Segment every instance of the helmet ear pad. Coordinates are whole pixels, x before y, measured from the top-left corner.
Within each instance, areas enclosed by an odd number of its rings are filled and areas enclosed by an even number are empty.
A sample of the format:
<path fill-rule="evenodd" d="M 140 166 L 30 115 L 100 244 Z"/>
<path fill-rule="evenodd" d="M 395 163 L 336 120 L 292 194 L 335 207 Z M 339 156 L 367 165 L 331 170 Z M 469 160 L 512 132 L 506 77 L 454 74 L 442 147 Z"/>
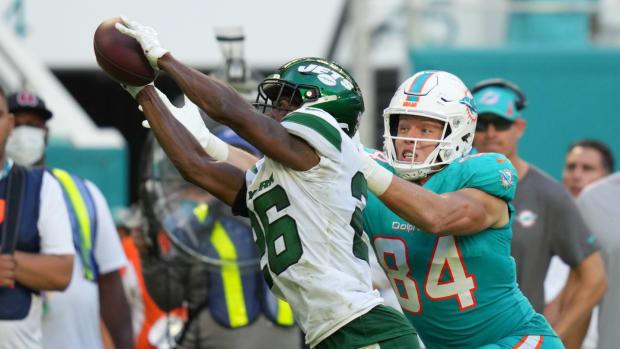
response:
<path fill-rule="evenodd" d="M 443 138 L 446 139 L 452 132 L 451 126 L 449 122 L 448 122 L 446 126 L 445 134 Z M 443 162 L 448 157 L 444 156 L 445 152 L 444 151 L 440 151 L 438 155 L 438 158 L 440 162 Z M 457 147 L 458 149 L 458 146 Z"/>

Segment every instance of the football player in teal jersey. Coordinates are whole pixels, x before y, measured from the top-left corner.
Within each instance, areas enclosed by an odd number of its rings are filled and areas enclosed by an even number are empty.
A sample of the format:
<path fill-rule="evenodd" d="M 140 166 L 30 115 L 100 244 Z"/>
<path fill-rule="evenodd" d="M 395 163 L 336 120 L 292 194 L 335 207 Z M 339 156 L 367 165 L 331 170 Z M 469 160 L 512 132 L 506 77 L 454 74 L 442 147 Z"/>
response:
<path fill-rule="evenodd" d="M 516 170 L 505 156 L 493 153 L 480 153 L 467 156 L 471 149 L 477 117 L 472 95 L 460 79 L 449 73 L 438 71 L 423 71 L 409 78 L 399 87 L 384 114 L 385 128 L 385 153 L 368 151 L 363 155 L 364 169 L 370 191 L 363 217 L 364 228 L 374 247 L 378 260 L 388 277 L 406 316 L 417 330 L 426 348 L 563 348 L 562 344 L 542 315 L 536 313 L 518 288 L 515 273 L 515 263 L 510 254 L 512 233 L 511 226 L 514 210 L 511 204 L 517 183 Z"/>

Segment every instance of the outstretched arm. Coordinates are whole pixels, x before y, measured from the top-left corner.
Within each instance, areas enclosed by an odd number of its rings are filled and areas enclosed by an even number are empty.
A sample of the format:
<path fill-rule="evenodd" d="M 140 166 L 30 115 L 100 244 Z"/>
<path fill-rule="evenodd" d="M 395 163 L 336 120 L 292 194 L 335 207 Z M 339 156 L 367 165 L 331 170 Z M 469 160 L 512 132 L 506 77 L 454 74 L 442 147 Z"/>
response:
<path fill-rule="evenodd" d="M 362 150 L 362 159 L 364 167 L 364 173 L 368 182 L 368 188 L 389 208 L 401 217 L 427 233 L 446 235 L 465 235 L 479 232 L 489 227 L 501 227 L 509 222 L 509 211 L 505 201 L 477 189 L 466 188 L 453 192 L 437 194 L 417 184 L 406 181 L 394 175 L 371 159 L 366 152 Z"/>
<path fill-rule="evenodd" d="M 290 135 L 284 127 L 277 122 L 265 117 L 248 104 L 240 95 L 229 86 L 205 75 L 179 62 L 165 49 L 161 47 L 154 29 L 122 17 L 122 23 L 117 23 L 116 28 L 121 32 L 136 39 L 140 44 L 147 59 L 154 69 L 163 69 L 168 72 L 187 96 L 213 119 L 231 128 L 243 138 L 249 141 L 265 155 L 295 170 L 307 170 L 318 164 L 319 158 L 312 148 L 304 141 L 297 137 Z"/>
<path fill-rule="evenodd" d="M 228 126 L 259 149 L 265 155 L 282 163 L 296 170 L 307 170 L 318 164 L 319 158 L 312 148 L 304 141 L 288 133 L 286 129 L 276 121 L 264 116 L 249 104 L 233 89 L 228 85 L 211 78 L 176 60 L 171 54 L 167 53 L 157 61 L 159 66 L 168 72 L 187 96 L 211 117 L 216 121 Z"/>
<path fill-rule="evenodd" d="M 210 159 L 198 142 L 181 123 L 174 118 L 157 93 L 153 85 L 148 85 L 136 94 L 136 99 L 140 104 L 159 143 L 184 178 L 209 192 L 225 203 L 232 205 L 238 192 L 242 188 L 244 181 L 244 172 L 229 164 L 222 162 L 215 162 Z"/>
<path fill-rule="evenodd" d="M 204 122 L 199 108 L 190 100 L 183 95 L 184 103 L 183 107 L 177 108 L 159 89 L 155 88 L 165 105 L 172 114 L 198 141 L 207 154 L 216 160 L 228 162 L 244 171 L 248 170 L 258 161 L 257 157 L 241 149 L 226 143 L 210 132 Z M 136 87 L 132 88 L 128 87 L 126 88 L 132 92 L 133 97 L 138 92 Z M 142 123 L 143 127 L 150 128 L 149 122 L 145 119 Z"/>
<path fill-rule="evenodd" d="M 508 223 L 509 219 L 507 205 L 505 201 L 477 189 L 467 188 L 439 195 L 414 183 L 409 182 L 395 176 L 391 184 L 383 195 L 379 196 L 380 200 L 393 211 L 425 232 L 444 235 L 465 235 L 479 232 L 489 227 L 500 227 Z"/>

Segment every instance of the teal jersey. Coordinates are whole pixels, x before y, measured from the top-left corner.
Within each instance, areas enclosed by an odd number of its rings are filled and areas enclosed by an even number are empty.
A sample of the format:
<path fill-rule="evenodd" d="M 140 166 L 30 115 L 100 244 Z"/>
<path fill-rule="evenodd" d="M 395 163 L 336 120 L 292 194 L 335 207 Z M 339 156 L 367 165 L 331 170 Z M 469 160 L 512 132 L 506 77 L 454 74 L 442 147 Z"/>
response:
<path fill-rule="evenodd" d="M 516 281 L 515 261 L 510 254 L 512 234 L 511 226 L 514 210 L 510 203 L 514 196 L 517 180 L 515 168 L 505 156 L 492 153 L 480 153 L 458 159 L 435 174 L 423 186 L 438 194 L 456 191 L 465 188 L 475 188 L 505 200 L 510 211 L 510 221 L 501 228 L 490 228 L 474 234 L 458 236 L 440 236 L 424 232 L 395 214 L 370 192 L 363 216 L 364 228 L 371 241 L 380 264 L 384 268 L 404 312 L 428 348 L 473 348 L 497 342 L 504 337 L 518 335 L 556 335 L 541 315 L 537 314 L 518 288 Z M 385 167 L 394 172 L 386 162 L 376 160 Z"/>

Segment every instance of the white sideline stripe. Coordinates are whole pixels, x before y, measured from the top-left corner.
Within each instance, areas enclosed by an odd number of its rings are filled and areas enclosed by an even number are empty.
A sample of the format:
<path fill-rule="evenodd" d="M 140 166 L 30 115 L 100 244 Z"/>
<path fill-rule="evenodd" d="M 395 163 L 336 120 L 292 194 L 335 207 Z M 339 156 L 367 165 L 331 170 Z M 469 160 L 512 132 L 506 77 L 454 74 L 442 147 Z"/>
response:
<path fill-rule="evenodd" d="M 526 341 L 515 347 L 515 349 L 536 349 L 542 340 L 542 336 L 527 336 L 527 337 Z"/>

